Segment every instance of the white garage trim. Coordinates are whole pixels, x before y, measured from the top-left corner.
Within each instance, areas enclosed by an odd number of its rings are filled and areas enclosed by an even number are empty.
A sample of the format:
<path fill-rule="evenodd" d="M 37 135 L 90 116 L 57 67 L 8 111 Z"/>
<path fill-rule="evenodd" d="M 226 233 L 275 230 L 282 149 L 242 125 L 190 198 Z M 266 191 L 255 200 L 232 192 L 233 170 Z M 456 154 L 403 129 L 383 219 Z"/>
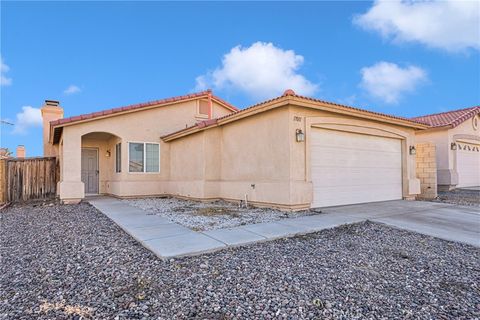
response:
<path fill-rule="evenodd" d="M 313 198 L 312 207 L 321 207 L 379 201 L 402 199 L 403 184 L 402 179 L 402 139 L 325 129 L 311 128 L 310 133 L 310 174 L 313 187 Z"/>

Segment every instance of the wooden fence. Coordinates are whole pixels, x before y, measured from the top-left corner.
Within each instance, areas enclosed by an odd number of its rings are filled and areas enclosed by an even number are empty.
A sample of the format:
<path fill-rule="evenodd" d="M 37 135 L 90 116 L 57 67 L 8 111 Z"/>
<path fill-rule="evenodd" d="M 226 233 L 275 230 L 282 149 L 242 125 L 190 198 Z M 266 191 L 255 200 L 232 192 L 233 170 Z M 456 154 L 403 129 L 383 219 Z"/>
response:
<path fill-rule="evenodd" d="M 3 202 L 16 202 L 37 199 L 53 198 L 56 194 L 57 175 L 57 162 L 55 157 L 42 157 L 44 158 L 5 159 L 1 165 L 4 171 L 0 178 L 2 180 Z"/>

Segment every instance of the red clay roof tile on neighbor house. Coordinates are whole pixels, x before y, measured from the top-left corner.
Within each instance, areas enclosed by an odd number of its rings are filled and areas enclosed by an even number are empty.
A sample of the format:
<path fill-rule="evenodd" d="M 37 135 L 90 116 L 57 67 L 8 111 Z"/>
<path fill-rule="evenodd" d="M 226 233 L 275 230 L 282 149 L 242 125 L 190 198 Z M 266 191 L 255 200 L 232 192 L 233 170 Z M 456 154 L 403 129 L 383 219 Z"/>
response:
<path fill-rule="evenodd" d="M 253 109 L 258 108 L 270 103 L 278 101 L 287 97 L 293 97 L 301 99 L 329 105 L 337 106 L 343 108 L 347 110 L 352 110 L 363 112 L 368 114 L 372 114 L 380 116 L 408 122 L 413 124 L 424 125 L 429 125 L 426 123 L 418 120 L 376 112 L 354 107 L 349 106 L 326 101 L 309 97 L 298 95 L 291 89 L 287 89 L 281 96 L 267 100 L 251 106 L 244 109 L 238 110 L 227 115 L 206 121 L 202 121 L 195 124 L 189 127 L 170 133 L 163 136 L 160 138 L 167 138 L 176 135 L 180 133 L 189 131 L 197 129 L 201 129 L 212 126 L 216 125 L 219 121 L 230 118 L 234 117 L 239 114 L 245 113 Z"/>
<path fill-rule="evenodd" d="M 211 90 L 207 90 L 201 92 L 180 96 L 167 98 L 153 101 L 130 105 L 86 114 L 55 120 L 50 122 L 50 126 L 58 126 L 75 122 L 80 121 L 87 120 L 99 117 L 109 116 L 118 113 L 140 109 L 153 106 L 158 106 L 167 105 L 174 102 L 178 102 L 191 99 L 203 97 L 207 97 L 211 95 L 212 100 L 216 101 L 228 108 L 234 112 L 239 111 L 236 107 L 225 101 L 213 95 Z"/>
<path fill-rule="evenodd" d="M 421 116 L 412 118 L 412 120 L 415 120 L 423 122 L 433 127 L 442 127 L 446 126 L 455 127 L 459 125 L 470 118 L 480 113 L 480 106 L 475 106 L 473 107 L 467 108 L 445 112 L 440 113 Z"/>

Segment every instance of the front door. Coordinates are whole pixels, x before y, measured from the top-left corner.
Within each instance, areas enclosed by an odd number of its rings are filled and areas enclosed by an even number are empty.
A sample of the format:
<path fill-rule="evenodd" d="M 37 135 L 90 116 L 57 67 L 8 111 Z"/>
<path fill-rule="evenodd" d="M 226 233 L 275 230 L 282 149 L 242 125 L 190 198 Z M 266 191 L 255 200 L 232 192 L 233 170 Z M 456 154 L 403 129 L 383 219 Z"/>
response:
<path fill-rule="evenodd" d="M 99 176 L 98 165 L 98 150 L 89 148 L 82 148 L 81 171 L 81 177 L 85 187 L 85 194 L 98 194 Z"/>

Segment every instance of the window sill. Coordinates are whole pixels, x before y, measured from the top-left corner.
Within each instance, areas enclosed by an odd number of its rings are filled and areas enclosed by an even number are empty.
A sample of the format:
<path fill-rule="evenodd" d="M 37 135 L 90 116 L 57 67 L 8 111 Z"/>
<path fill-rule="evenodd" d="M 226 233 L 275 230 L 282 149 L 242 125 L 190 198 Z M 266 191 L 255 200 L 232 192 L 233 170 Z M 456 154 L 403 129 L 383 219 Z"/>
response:
<path fill-rule="evenodd" d="M 139 175 L 145 174 L 148 175 L 156 174 L 160 174 L 160 172 L 128 172 L 128 174 Z"/>

